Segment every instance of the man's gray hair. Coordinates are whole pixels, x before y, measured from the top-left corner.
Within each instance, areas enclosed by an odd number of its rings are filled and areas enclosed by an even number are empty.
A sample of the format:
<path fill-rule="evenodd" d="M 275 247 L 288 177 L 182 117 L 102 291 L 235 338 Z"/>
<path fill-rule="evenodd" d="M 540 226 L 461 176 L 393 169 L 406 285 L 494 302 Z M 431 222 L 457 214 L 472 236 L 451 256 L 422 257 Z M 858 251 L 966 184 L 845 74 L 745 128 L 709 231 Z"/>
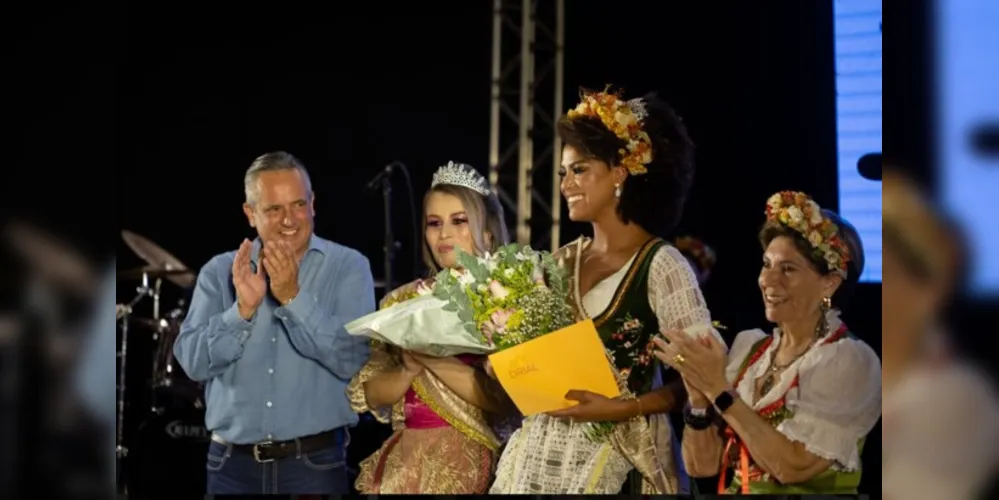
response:
<path fill-rule="evenodd" d="M 299 170 L 305 180 L 308 193 L 310 197 L 312 193 L 311 179 L 308 172 L 300 161 L 293 155 L 284 151 L 277 151 L 263 154 L 254 160 L 250 167 L 247 170 L 244 177 L 244 186 L 246 202 L 252 205 L 258 201 L 259 197 L 259 190 L 257 184 L 257 180 L 261 173 L 270 171 L 289 170 Z"/>

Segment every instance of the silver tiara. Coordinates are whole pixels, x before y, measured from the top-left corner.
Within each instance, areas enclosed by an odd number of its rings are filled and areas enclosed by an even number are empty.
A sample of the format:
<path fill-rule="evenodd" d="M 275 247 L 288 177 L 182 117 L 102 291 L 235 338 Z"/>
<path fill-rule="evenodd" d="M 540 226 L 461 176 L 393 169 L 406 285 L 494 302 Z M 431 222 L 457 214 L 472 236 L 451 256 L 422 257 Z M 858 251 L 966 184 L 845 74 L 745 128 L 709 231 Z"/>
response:
<path fill-rule="evenodd" d="M 486 179 L 482 176 L 472 167 L 466 164 L 449 161 L 447 165 L 441 167 L 434 173 L 431 188 L 440 185 L 452 185 L 459 186 L 471 189 L 485 196 L 490 194 L 490 189 L 486 184 Z M 464 169 L 468 166 L 468 170 Z"/>

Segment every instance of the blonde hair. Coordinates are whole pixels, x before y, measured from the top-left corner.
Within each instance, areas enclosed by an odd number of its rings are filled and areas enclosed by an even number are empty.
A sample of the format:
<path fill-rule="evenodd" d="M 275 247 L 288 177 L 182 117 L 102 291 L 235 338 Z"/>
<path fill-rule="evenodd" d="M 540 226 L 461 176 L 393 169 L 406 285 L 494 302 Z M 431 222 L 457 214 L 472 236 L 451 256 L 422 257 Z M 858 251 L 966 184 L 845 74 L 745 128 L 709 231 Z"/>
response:
<path fill-rule="evenodd" d="M 430 188 L 423 199 L 423 233 L 422 258 L 430 273 L 435 274 L 441 270 L 441 266 L 437 263 L 426 239 L 427 220 L 426 216 L 427 204 L 431 195 L 435 193 L 440 193 L 454 196 L 460 200 L 468 218 L 476 253 L 480 255 L 484 253 L 493 251 L 509 242 L 502 206 L 496 194 L 483 195 L 471 189 L 461 186 L 446 184 L 439 184 Z"/>

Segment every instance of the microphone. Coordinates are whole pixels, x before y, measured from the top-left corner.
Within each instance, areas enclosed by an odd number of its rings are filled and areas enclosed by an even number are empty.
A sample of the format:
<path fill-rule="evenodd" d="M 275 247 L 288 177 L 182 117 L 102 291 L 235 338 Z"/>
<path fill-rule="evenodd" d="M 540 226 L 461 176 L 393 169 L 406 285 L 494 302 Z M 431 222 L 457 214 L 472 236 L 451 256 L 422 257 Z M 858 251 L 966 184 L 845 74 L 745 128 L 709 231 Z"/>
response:
<path fill-rule="evenodd" d="M 389 177 L 390 177 L 395 167 L 400 162 L 394 161 L 379 171 L 379 173 L 366 184 L 365 191 L 372 191 L 376 189 Z"/>
<path fill-rule="evenodd" d="M 882 170 L 883 168 L 882 153 L 870 153 L 861 157 L 858 161 L 858 171 L 862 177 L 869 180 L 882 181 L 883 174 Z"/>
<path fill-rule="evenodd" d="M 994 159 L 999 158 L 999 121 L 992 123 L 986 123 L 977 127 L 972 134 L 972 145 L 976 154 L 987 159 Z"/>

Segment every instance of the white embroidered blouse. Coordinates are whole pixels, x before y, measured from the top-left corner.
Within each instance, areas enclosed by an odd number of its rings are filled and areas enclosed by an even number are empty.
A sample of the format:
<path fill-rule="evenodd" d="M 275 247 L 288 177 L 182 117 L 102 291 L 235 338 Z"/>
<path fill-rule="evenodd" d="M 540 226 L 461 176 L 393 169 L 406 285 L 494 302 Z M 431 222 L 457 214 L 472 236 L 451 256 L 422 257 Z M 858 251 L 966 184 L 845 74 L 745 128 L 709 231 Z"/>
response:
<path fill-rule="evenodd" d="M 772 357 L 780 344 L 781 328 L 774 328 L 773 340 L 759 358 L 746 368 L 746 372 L 735 388 L 740 397 L 758 412 L 784 399 L 785 407 L 793 412 L 793 416 L 779 423 L 776 429 L 790 440 L 802 443 L 809 452 L 833 462 L 835 470 L 854 471 L 861 468 L 858 442 L 871 431 L 881 417 L 881 363 L 873 349 L 862 341 L 848 337 L 832 342 L 817 342 L 780 374 L 778 380 L 769 392 L 756 399 L 756 382 L 770 367 Z M 767 335 L 761 329 L 739 332 L 730 350 L 726 374 L 729 381 L 734 383 L 753 346 Z M 831 332 L 835 332 L 842 324 L 835 310 L 826 315 Z"/>

